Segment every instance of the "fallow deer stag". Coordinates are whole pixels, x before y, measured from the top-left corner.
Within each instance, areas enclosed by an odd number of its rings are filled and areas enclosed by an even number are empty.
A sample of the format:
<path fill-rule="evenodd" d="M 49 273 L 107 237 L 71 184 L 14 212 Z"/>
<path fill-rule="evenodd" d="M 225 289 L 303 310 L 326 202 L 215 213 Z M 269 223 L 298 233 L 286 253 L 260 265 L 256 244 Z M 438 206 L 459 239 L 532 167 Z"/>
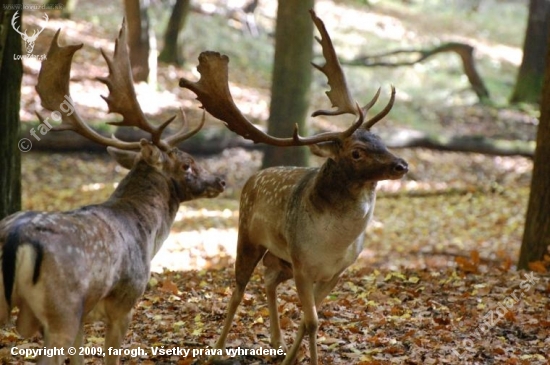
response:
<path fill-rule="evenodd" d="M 304 334 L 309 336 L 310 364 L 318 364 L 316 340 L 318 325 L 317 308 L 334 287 L 343 271 L 351 265 L 362 251 L 366 227 L 373 214 L 377 181 L 401 178 L 408 170 L 407 163 L 389 152 L 381 140 L 370 132 L 370 128 L 391 110 L 394 100 L 394 88 L 388 106 L 365 123 L 364 116 L 378 98 L 380 90 L 365 107 L 360 108 L 352 97 L 326 28 L 321 20 L 311 11 L 312 18 L 322 37 L 319 41 L 326 61 L 324 66 L 313 65 L 326 75 L 331 89 L 327 94 L 336 110 L 317 110 L 313 115 L 335 115 L 347 113 L 355 115 L 358 119 L 346 131 L 322 133 L 311 137 L 301 137 L 296 128 L 292 137 L 278 138 L 265 134 L 248 121 L 233 102 L 228 85 L 228 58 L 212 51 L 200 54 L 198 70 L 202 76 L 197 83 L 182 78 L 179 85 L 192 90 L 207 111 L 224 122 L 229 129 L 252 141 L 277 146 L 310 146 L 313 153 L 328 158 L 320 168 L 277 167 L 263 170 L 251 177 L 243 188 L 241 195 L 237 255 L 235 267 L 236 287 L 230 299 L 225 322 L 215 348 L 225 349 L 225 342 L 238 306 L 242 300 L 245 288 L 258 262 L 263 258 L 270 322 L 271 344 L 276 348 L 286 349 L 281 332 L 277 310 L 276 289 L 281 282 L 294 277 L 299 298 L 302 306 L 303 316 L 293 345 L 282 362 L 287 365 L 295 362 Z"/>
<path fill-rule="evenodd" d="M 138 104 L 131 75 L 126 40 L 126 28 L 123 22 L 112 59 L 101 51 L 109 67 L 109 76 L 98 79 L 106 84 L 110 92 L 105 99 L 111 112 L 122 114 L 123 120 L 112 124 L 123 126 L 134 126 L 151 134 L 151 141 L 128 142 L 102 136 L 90 128 L 75 111 L 69 93 L 70 70 L 73 56 L 83 45 L 58 46 L 59 30 L 56 34 L 40 72 L 36 88 L 44 108 L 60 113 L 62 121 L 56 130 L 72 130 L 89 139 L 105 146 L 118 162 L 131 170 L 106 202 L 66 212 L 22 212 L 11 215 L 0 222 L 0 243 L 2 259 L 2 273 L 0 283 L 0 322 L 4 323 L 9 319 L 11 307 L 19 307 L 16 326 L 19 333 L 27 338 L 41 330 L 46 348 L 64 349 L 64 355 L 38 358 L 38 364 L 62 364 L 67 354 L 67 347 L 74 346 L 78 349 L 83 343 L 83 323 L 87 320 L 103 320 L 106 324 L 105 347 L 107 364 L 117 364 L 120 357 L 108 352 L 109 348 L 119 349 L 128 328 L 133 307 L 145 290 L 150 274 L 150 262 L 167 237 L 181 202 L 202 197 L 215 197 L 224 190 L 224 181 L 201 168 L 192 157 L 176 148 L 175 144 L 192 136 L 202 127 L 204 120 L 194 130 L 186 131 L 185 119 L 181 130 L 163 139 L 160 135 L 174 118 L 156 127 L 149 123 Z M 71 357 L 71 365 L 83 364 L 83 358 L 77 354 Z"/>

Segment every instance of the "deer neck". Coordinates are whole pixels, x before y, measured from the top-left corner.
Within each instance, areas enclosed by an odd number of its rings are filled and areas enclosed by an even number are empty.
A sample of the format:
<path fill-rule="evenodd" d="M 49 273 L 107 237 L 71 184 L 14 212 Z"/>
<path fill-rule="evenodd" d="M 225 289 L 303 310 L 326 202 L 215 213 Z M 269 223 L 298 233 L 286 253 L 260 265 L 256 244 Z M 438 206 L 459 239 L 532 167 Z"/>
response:
<path fill-rule="evenodd" d="M 375 198 L 376 181 L 366 181 L 363 179 L 357 179 L 333 160 L 329 158 L 321 167 L 313 180 L 312 189 L 310 193 L 310 200 L 316 208 L 323 210 L 327 209 L 331 210 L 350 211 L 365 211 L 365 215 L 370 210 Z"/>
<path fill-rule="evenodd" d="M 143 162 L 137 164 L 119 184 L 109 199 L 104 205 L 114 210 L 118 210 L 134 214 L 136 218 L 133 222 L 138 222 L 141 228 L 140 231 L 148 233 L 149 237 L 145 237 L 149 243 L 153 239 L 154 245 L 152 255 L 156 253 L 170 232 L 170 228 L 175 218 L 179 205 L 178 192 L 174 183 L 169 179 L 152 167 Z"/>

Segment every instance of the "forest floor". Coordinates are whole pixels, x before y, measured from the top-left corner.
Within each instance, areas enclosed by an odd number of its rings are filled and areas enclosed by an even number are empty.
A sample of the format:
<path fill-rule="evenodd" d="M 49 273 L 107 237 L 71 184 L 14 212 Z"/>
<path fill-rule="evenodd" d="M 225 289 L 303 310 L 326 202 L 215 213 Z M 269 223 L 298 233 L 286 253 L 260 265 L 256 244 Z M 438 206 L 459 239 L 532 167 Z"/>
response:
<path fill-rule="evenodd" d="M 503 157 L 413 149 L 394 151 L 410 163 L 410 171 L 402 181 L 380 182 L 375 216 L 367 231 L 368 239 L 360 259 L 347 271 L 320 309 L 319 350 L 322 364 L 550 364 L 550 279 L 547 271 L 550 260 L 534 264 L 534 274 L 516 270 L 531 179 L 532 160 L 521 157 Z M 171 234 L 153 262 L 153 274 L 143 299 L 138 303 L 123 349 L 145 349 L 145 356 L 123 356 L 123 364 L 182 364 L 204 363 L 206 356 L 155 356 L 152 349 L 177 347 L 201 353 L 214 344 L 223 322 L 226 306 L 232 290 L 240 190 L 247 178 L 261 167 L 261 151 L 229 148 L 219 155 L 197 157 L 209 171 L 225 176 L 229 189 L 217 199 L 192 201 L 181 206 Z M 23 203 L 26 210 L 65 210 L 105 200 L 125 174 L 106 154 L 71 153 L 67 154 L 30 152 L 23 155 Z M 458 134 L 472 133 L 503 138 L 532 140 L 537 126 L 532 114 L 515 109 L 488 107 L 474 103 L 459 84 L 446 93 L 434 84 L 436 109 L 421 99 L 433 93 L 411 94 L 406 84 L 396 103 L 411 109 L 393 111 L 380 127 L 382 133 L 390 133 L 401 124 L 401 115 L 415 121 L 426 117 L 424 128 Z M 110 53 L 115 30 L 103 26 L 112 19 L 106 17 L 101 24 L 51 19 L 44 34 L 37 43 L 37 52 L 44 52 L 55 29 L 64 27 L 63 41 L 87 43 L 75 58 L 72 90 L 78 108 L 85 120 L 104 120 L 108 118 L 99 96 L 107 91 L 92 78 L 106 74 L 97 47 L 105 47 Z M 260 267 L 256 269 L 228 339 L 228 348 L 269 349 L 269 323 Z M 146 113 L 162 119 L 182 105 L 192 117 L 198 116 L 196 101 L 176 86 L 178 77 L 194 78 L 193 70 L 162 66 L 159 71 L 160 92 L 141 84 L 137 88 Z M 266 120 L 268 100 L 267 79 L 254 79 L 239 70 L 232 58 L 232 78 L 243 83 L 231 85 L 238 105 L 255 119 Z M 292 343 L 301 315 L 293 281 L 281 285 L 279 308 L 287 345 Z M 0 361 L 4 364 L 32 363 L 34 359 L 11 356 L 11 348 L 41 348 L 40 338 L 20 339 L 12 326 L 0 329 Z M 22 119 L 28 123 L 36 119 L 32 112 L 40 109 L 34 86 L 40 64 L 26 62 L 23 91 Z M 86 325 L 86 347 L 95 348 L 103 346 L 103 327 L 99 324 Z M 269 356 L 250 355 L 233 358 L 231 364 L 270 364 L 279 361 Z M 375 19 L 381 30 L 396 29 L 395 10 Z M 429 67 L 418 67 L 412 83 L 429 88 L 424 77 L 435 75 Z M 412 76 L 406 71 L 393 78 L 381 71 L 385 86 L 391 80 L 405 80 Z M 326 119 L 314 123 L 313 130 L 334 128 Z M 300 363 L 309 363 L 306 341 L 299 356 Z M 101 356 L 86 356 L 86 364 L 102 364 Z M 321 15 L 330 16 L 325 1 L 321 1 Z M 314 91 L 320 95 L 326 87 L 323 79 Z M 39 24 L 41 14 L 32 14 L 27 19 Z M 500 47 L 488 43 L 493 56 Z M 318 98 L 314 100 L 326 107 L 326 100 Z M 444 100 L 460 101 L 449 106 Z"/>
<path fill-rule="evenodd" d="M 375 217 L 368 230 L 368 239 L 360 259 L 348 270 L 320 309 L 319 345 L 321 360 L 327 364 L 547 364 L 550 357 L 550 279 L 546 271 L 549 262 L 542 262 L 532 268 L 537 272 L 530 274 L 515 269 L 521 239 L 532 161 L 519 157 L 492 157 L 474 154 L 445 153 L 416 149 L 397 151 L 410 163 L 411 171 L 403 180 L 380 183 Z M 138 357 L 124 356 L 123 364 L 182 364 L 203 363 L 207 356 L 153 356 L 152 347 L 195 349 L 198 353 L 213 345 L 219 332 L 233 284 L 233 269 L 237 228 L 239 191 L 246 178 L 259 168 L 261 153 L 232 148 L 219 156 L 202 157 L 198 160 L 211 171 L 225 176 L 230 189 L 219 198 L 194 201 L 182 205 L 170 236 L 153 262 L 154 273 L 144 296 L 137 307 L 123 348 L 132 349 L 145 348 L 148 354 Z M 45 210 L 65 210 L 106 199 L 125 172 L 106 156 L 99 154 L 51 154 L 30 152 L 23 159 L 24 209 Z M 268 319 L 261 272 L 258 268 L 251 281 L 228 340 L 229 348 L 253 349 L 269 348 Z M 287 343 L 292 343 L 300 316 L 299 303 L 291 280 L 281 286 L 279 307 Z M 21 360 L 9 353 L 12 346 L 40 348 L 40 339 L 21 340 L 10 327 L 0 331 L 0 357 L 4 363 L 21 364 Z M 99 347 L 103 345 L 103 325 L 94 324 L 86 326 L 86 346 Z M 248 355 L 234 358 L 232 364 L 265 364 L 278 362 L 269 356 Z M 102 363 L 99 356 L 86 356 L 86 364 Z M 307 346 L 305 342 L 299 358 L 307 363 Z"/>

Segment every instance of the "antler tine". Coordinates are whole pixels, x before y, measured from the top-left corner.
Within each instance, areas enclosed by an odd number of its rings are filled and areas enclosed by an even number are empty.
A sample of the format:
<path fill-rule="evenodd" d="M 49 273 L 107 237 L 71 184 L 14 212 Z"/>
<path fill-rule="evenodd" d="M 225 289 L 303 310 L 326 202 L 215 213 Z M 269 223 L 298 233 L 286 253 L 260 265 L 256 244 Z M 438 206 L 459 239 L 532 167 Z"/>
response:
<path fill-rule="evenodd" d="M 307 145 L 320 143 L 325 142 L 338 140 L 342 140 L 350 136 L 363 124 L 364 118 L 363 110 L 357 104 L 356 109 L 358 116 L 357 120 L 352 124 L 349 128 L 342 132 L 327 132 L 318 134 L 310 137 L 304 138 L 298 136 L 298 139 L 301 143 L 301 145 Z"/>
<path fill-rule="evenodd" d="M 377 90 L 376 94 L 374 96 L 371 100 L 371 101 L 361 108 L 364 114 L 366 115 L 367 113 L 377 101 L 380 95 L 381 91 L 381 87 L 380 86 Z"/>
<path fill-rule="evenodd" d="M 37 92 L 41 99 L 41 105 L 48 110 L 56 112 L 60 114 L 62 121 L 60 125 L 52 128 L 57 131 L 64 130 L 72 130 L 93 141 L 106 146 L 111 146 L 122 149 L 135 149 L 139 148 L 139 142 L 128 142 L 116 141 L 98 134 L 83 121 L 75 110 L 74 105 L 69 93 L 70 69 L 73 55 L 84 45 L 80 44 L 60 47 L 57 41 L 61 30 L 58 30 L 53 39 L 46 58 L 42 63 L 36 87 Z M 39 119 L 43 122 L 45 119 L 38 115 Z"/>
<path fill-rule="evenodd" d="M 182 126 L 178 132 L 168 137 L 163 140 L 167 145 L 171 147 L 175 147 L 179 143 L 191 137 L 200 131 L 200 129 L 204 126 L 205 120 L 205 111 L 204 111 L 200 122 L 198 126 L 191 130 L 187 132 L 187 118 L 182 108 L 180 110 L 182 117 Z"/>
<path fill-rule="evenodd" d="M 137 99 L 133 83 L 127 43 L 127 34 L 125 18 L 124 17 L 119 34 L 115 42 L 115 48 L 113 56 L 109 57 L 102 48 L 101 52 L 109 68 L 109 75 L 106 77 L 99 77 L 96 79 L 107 85 L 109 92 L 109 97 L 102 96 L 108 105 L 109 112 L 121 114 L 124 120 L 117 122 L 109 122 L 108 124 L 119 126 L 133 126 L 151 134 L 153 143 L 158 146 L 162 145 L 160 138 L 163 130 L 166 128 L 167 124 L 156 127 L 150 124 L 143 113 Z"/>
<path fill-rule="evenodd" d="M 161 134 L 168 125 L 176 119 L 177 115 L 175 115 L 171 117 L 159 126 L 158 129 L 160 133 Z"/>
<path fill-rule="evenodd" d="M 376 115 L 370 119 L 364 124 L 362 128 L 369 130 L 372 126 L 382 119 L 389 113 L 393 106 L 395 99 L 395 95 L 396 93 L 395 88 L 392 84 L 391 89 L 391 96 L 389 101 L 385 108 Z M 376 96 L 377 98 L 379 93 L 380 93 L 380 88 Z M 369 109 L 372 105 L 369 102 Z M 364 107 L 367 108 L 367 106 Z"/>
<path fill-rule="evenodd" d="M 326 115 L 338 115 L 347 113 L 357 115 L 356 103 L 351 95 L 341 66 L 335 51 L 330 37 L 322 20 L 318 18 L 314 10 L 310 10 L 311 17 L 322 38 L 315 37 L 322 47 L 323 55 L 325 59 L 325 66 L 320 66 L 314 63 L 311 64 L 326 75 L 331 90 L 327 91 L 326 93 L 332 104 L 337 109 L 332 111 L 326 110 L 317 110 L 311 116 Z"/>

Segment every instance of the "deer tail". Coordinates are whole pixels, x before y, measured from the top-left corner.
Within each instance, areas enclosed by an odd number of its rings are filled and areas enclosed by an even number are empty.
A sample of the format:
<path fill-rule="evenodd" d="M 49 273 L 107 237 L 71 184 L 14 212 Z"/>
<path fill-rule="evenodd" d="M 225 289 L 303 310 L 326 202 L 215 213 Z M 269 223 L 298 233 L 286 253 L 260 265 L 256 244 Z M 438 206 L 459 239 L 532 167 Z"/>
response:
<path fill-rule="evenodd" d="M 30 263 L 33 267 L 32 282 L 36 284 L 40 275 L 40 269 L 43 257 L 43 249 L 39 242 L 32 240 L 22 239 L 21 234 L 21 224 L 15 224 L 8 232 L 6 239 L 2 247 L 1 266 L 2 273 L 0 283 L 0 323 L 7 321 L 12 307 L 13 291 L 16 282 L 17 256 L 19 248 L 23 245 L 30 245 L 34 254 L 34 263 Z M 22 260 L 18 264 L 23 265 Z"/>

